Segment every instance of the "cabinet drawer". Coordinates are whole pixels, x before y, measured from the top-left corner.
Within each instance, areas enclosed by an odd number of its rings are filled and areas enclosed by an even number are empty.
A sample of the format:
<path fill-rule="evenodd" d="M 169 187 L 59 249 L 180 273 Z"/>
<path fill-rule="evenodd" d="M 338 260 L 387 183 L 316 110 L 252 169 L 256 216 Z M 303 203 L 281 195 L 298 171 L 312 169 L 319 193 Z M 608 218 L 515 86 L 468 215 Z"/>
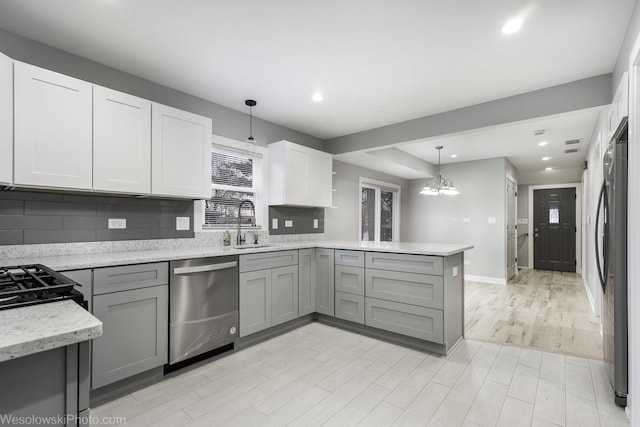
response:
<path fill-rule="evenodd" d="M 365 260 L 364 257 L 364 252 L 360 251 L 342 250 L 335 250 L 335 264 L 340 265 L 358 267 L 364 267 Z"/>
<path fill-rule="evenodd" d="M 335 291 L 345 292 L 347 293 L 364 296 L 365 272 L 364 268 L 339 265 L 335 265 Z"/>
<path fill-rule="evenodd" d="M 422 274 L 443 275 L 443 258 L 437 256 L 415 255 L 396 254 L 373 252 L 366 252 L 366 268 L 370 268 Z"/>
<path fill-rule="evenodd" d="M 275 268 L 298 264 L 298 250 L 290 250 L 288 251 L 281 251 L 257 253 L 253 254 L 241 255 L 239 259 L 239 271 L 243 272 Z"/>
<path fill-rule="evenodd" d="M 443 276 L 438 276 L 371 269 L 366 269 L 366 281 L 365 279 L 366 296 L 384 300 L 388 300 L 438 309 L 443 309 Z"/>
<path fill-rule="evenodd" d="M 375 299 L 367 297 L 365 300 L 365 324 L 374 327 L 409 336 L 442 344 L 444 343 L 443 318 L 443 311 L 395 302 Z"/>
<path fill-rule="evenodd" d="M 94 295 L 135 289 L 168 284 L 168 263 L 163 262 L 161 263 L 141 264 L 94 269 Z"/>
<path fill-rule="evenodd" d="M 354 322 L 364 324 L 365 315 L 364 310 L 364 297 L 362 296 L 339 292 L 335 292 L 335 317 L 338 318 Z"/>

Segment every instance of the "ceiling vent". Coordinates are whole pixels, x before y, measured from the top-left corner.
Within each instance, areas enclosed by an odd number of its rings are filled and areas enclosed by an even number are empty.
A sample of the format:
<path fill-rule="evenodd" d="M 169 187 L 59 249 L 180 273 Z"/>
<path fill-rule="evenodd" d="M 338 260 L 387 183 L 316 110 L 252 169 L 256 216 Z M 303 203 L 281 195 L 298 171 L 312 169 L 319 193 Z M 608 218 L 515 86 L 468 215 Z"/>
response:
<path fill-rule="evenodd" d="M 569 145 L 578 144 L 582 141 L 579 139 L 574 139 L 570 140 L 566 140 L 565 142 L 565 145 Z"/>
<path fill-rule="evenodd" d="M 577 148 L 573 148 L 571 149 L 567 149 L 563 151 L 567 154 L 572 153 L 576 153 L 580 150 Z"/>

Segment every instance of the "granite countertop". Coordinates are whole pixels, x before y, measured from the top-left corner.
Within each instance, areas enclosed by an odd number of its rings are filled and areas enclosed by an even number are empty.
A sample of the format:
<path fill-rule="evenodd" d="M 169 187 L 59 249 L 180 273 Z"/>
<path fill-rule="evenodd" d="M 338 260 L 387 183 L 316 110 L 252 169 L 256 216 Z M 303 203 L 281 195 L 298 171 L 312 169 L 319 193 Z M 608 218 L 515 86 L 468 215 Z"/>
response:
<path fill-rule="evenodd" d="M 4 262 L 13 265 L 21 265 L 39 263 L 58 271 L 72 270 L 132 264 L 218 256 L 311 248 L 325 248 L 372 251 L 424 255 L 447 256 L 462 252 L 473 248 L 473 245 L 455 244 L 439 244 L 396 242 L 323 241 L 296 241 L 298 242 L 274 243 L 253 247 L 247 244 L 244 248 L 219 246 L 207 247 L 196 247 L 188 249 L 164 249 L 82 254 L 76 255 L 48 256 L 25 258 L 8 258 Z"/>
<path fill-rule="evenodd" d="M 75 302 L 70 300 L 39 304 L 25 307 L 2 310 L 0 312 L 0 362 L 60 347 L 66 346 L 98 337 L 102 335 L 102 322 L 96 318 Z"/>

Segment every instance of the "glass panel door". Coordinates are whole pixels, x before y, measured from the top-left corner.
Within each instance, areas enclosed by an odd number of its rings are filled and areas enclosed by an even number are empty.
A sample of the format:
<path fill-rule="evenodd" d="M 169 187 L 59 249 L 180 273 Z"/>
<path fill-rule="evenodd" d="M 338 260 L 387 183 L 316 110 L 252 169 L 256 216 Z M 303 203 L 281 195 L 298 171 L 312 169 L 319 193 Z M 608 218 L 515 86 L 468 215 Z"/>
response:
<path fill-rule="evenodd" d="M 376 192 L 374 188 L 370 188 L 362 187 L 362 220 L 361 241 L 375 241 L 375 234 L 376 226 L 375 228 L 376 216 L 376 205 L 375 200 Z"/>

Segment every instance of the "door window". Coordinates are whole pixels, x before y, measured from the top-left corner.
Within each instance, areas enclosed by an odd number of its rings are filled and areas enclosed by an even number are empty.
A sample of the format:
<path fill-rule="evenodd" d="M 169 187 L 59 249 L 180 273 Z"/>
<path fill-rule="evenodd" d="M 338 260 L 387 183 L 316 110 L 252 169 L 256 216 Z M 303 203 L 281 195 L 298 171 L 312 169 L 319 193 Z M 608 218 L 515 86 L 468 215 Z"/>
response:
<path fill-rule="evenodd" d="M 361 208 L 360 223 L 360 237 L 361 241 L 397 241 L 399 234 L 399 208 L 400 186 L 393 184 L 370 180 L 361 178 L 360 187 Z"/>

